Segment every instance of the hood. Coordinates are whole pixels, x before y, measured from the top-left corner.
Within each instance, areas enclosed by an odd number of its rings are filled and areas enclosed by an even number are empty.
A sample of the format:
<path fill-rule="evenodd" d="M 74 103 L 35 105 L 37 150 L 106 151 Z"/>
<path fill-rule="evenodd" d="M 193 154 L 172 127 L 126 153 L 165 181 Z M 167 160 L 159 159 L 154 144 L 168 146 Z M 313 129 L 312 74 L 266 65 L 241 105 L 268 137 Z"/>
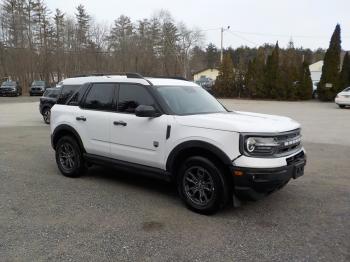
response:
<path fill-rule="evenodd" d="M 177 122 L 182 125 L 187 126 L 202 128 L 213 129 L 226 131 L 254 133 L 269 133 L 284 132 L 294 130 L 300 128 L 300 124 L 293 120 L 287 117 L 246 112 L 234 111 L 236 112 L 227 112 L 221 113 L 205 114 L 182 116 L 176 116 Z"/>
<path fill-rule="evenodd" d="M 343 91 L 339 93 L 337 94 L 339 95 L 343 95 L 341 96 L 350 95 L 350 91 Z"/>

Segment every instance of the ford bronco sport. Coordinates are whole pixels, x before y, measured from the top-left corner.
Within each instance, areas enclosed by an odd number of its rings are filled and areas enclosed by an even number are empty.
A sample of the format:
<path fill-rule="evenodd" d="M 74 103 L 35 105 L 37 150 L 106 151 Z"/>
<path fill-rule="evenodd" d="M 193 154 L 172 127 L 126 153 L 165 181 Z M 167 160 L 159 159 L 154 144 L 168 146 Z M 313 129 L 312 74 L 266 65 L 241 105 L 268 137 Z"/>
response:
<path fill-rule="evenodd" d="M 303 175 L 306 158 L 301 142 L 300 125 L 290 118 L 263 114 L 229 111 L 204 89 L 192 82 L 172 79 L 144 78 L 136 73 L 119 76 L 80 77 L 65 80 L 61 86 L 82 86 L 69 97 L 57 102 L 53 107 L 51 112 L 51 127 L 52 145 L 55 151 L 57 165 L 62 174 L 69 177 L 81 176 L 90 164 L 107 165 L 175 182 L 182 200 L 193 211 L 205 214 L 214 213 L 229 203 L 234 203 L 242 198 L 256 200 L 286 185 L 291 179 L 295 179 Z"/>

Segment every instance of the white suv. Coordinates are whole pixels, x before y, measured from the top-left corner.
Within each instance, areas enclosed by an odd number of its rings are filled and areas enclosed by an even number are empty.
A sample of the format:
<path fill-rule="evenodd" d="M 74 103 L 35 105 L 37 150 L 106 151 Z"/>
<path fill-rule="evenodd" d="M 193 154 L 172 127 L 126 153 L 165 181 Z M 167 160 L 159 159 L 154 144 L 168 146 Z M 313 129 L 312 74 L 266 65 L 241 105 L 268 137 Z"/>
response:
<path fill-rule="evenodd" d="M 60 100 L 52 109 L 51 129 L 52 145 L 55 151 L 58 168 L 64 176 L 75 177 L 81 175 L 87 167 L 93 164 L 107 165 L 175 182 L 181 197 L 187 206 L 194 211 L 206 214 L 213 213 L 228 203 L 242 198 L 256 200 L 286 185 L 290 179 L 303 175 L 306 158 L 301 142 L 300 125 L 289 118 L 269 115 L 233 111 L 229 111 L 204 89 L 192 82 L 177 79 L 145 78 L 137 74 L 127 74 L 123 76 L 106 76 L 73 78 L 63 81 L 62 86 L 82 86 L 68 98 Z"/>

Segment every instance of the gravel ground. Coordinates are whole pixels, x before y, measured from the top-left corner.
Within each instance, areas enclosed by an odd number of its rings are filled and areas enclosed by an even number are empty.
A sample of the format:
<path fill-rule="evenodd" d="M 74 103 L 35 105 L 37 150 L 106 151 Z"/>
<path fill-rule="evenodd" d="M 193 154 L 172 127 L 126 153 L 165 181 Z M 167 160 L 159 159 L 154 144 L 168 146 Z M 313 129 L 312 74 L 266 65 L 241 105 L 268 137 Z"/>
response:
<path fill-rule="evenodd" d="M 349 138 L 350 110 L 339 110 L 334 105 L 312 102 L 279 102 L 236 100 L 222 100 L 230 109 L 280 114 L 291 116 L 303 124 L 305 146 L 308 153 L 308 163 L 305 175 L 299 179 L 292 181 L 283 189 L 258 202 L 249 202 L 236 209 L 230 207 L 213 216 L 202 216 L 187 210 L 178 199 L 175 189 L 170 185 L 163 182 L 100 167 L 91 168 L 86 176 L 76 179 L 69 179 L 60 175 L 54 160 L 54 153 L 50 146 L 48 126 L 43 125 L 38 110 L 38 103 L 29 101 L 24 98 L 14 98 L 10 103 L 0 100 L 0 261 L 7 261 L 293 261 L 350 261 L 350 187 L 349 170 L 350 142 Z"/>

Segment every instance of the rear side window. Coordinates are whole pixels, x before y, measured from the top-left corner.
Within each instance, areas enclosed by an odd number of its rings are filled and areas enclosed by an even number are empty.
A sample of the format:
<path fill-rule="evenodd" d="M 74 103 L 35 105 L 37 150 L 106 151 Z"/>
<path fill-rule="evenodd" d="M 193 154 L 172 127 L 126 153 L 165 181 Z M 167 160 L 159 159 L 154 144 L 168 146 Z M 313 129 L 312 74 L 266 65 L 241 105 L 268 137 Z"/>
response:
<path fill-rule="evenodd" d="M 115 85 L 113 84 L 104 84 L 100 83 L 102 84 L 94 84 L 89 91 L 87 95 L 85 100 L 84 107 L 86 109 L 96 110 L 107 111 L 112 111 L 113 109 L 113 100 L 115 92 Z"/>
<path fill-rule="evenodd" d="M 118 112 L 128 113 L 133 114 L 135 113 L 135 109 L 140 105 L 144 105 L 153 106 L 155 107 L 155 103 L 153 98 L 144 87 L 139 85 L 133 84 L 121 84 L 119 89 L 118 104 Z"/>
<path fill-rule="evenodd" d="M 79 85 L 65 85 L 62 87 L 62 91 L 60 96 L 57 102 L 59 104 L 65 104 L 67 101 L 75 92 L 81 86 Z"/>

